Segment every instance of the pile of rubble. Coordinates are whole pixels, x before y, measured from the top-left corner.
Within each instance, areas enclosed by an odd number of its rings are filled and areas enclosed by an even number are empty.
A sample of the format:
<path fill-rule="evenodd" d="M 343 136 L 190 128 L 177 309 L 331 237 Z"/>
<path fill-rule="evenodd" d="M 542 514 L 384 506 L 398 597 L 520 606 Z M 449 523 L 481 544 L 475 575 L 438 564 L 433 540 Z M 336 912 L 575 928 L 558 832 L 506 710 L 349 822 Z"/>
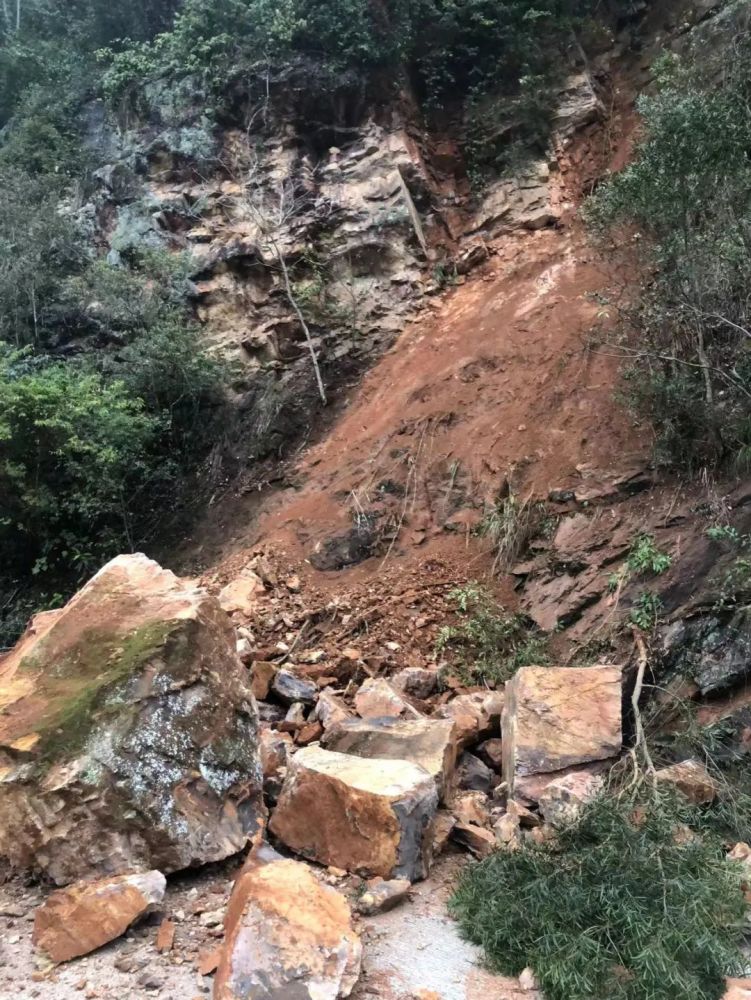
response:
<path fill-rule="evenodd" d="M 213 963 L 215 1000 L 259 1000 L 273 996 L 317 1000 L 349 996 L 359 976 L 363 948 L 353 915 L 379 913 L 408 900 L 412 883 L 427 877 L 435 857 L 453 845 L 479 856 L 547 840 L 603 787 L 603 775 L 622 750 L 622 668 L 522 667 L 504 689 L 446 690 L 438 665 L 408 667 L 377 677 L 354 648 L 345 648 L 335 657 L 285 649 L 261 658 L 251 630 L 252 616 L 262 617 L 266 584 L 251 567 L 215 596 L 140 556 L 122 556 L 107 565 L 64 609 L 37 617 L 16 649 L 0 660 L 0 853 L 19 868 L 33 869 L 60 885 L 36 911 L 33 934 L 42 970 L 76 959 L 116 938 L 163 902 L 167 875 L 249 850 L 225 911 L 223 940 Z M 658 775 L 698 802 L 713 798 L 716 790 L 701 765 L 686 761 Z M 166 920 L 159 931 L 164 940 L 175 930 Z"/>

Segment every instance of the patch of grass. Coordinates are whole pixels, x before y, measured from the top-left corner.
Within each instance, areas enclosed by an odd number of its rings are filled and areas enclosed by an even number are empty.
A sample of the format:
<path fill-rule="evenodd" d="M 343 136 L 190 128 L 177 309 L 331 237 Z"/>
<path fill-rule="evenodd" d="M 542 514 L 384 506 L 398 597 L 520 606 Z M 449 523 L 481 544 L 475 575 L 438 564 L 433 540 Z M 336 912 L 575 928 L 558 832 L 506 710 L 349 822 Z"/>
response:
<path fill-rule="evenodd" d="M 516 494 L 510 493 L 506 497 L 498 499 L 486 512 L 478 528 L 478 534 L 491 540 L 494 556 L 492 571 L 494 575 L 508 571 L 522 554 L 533 538 L 549 527 L 546 517 L 546 508 L 542 502 L 534 502 L 529 498 L 522 500 Z"/>
<path fill-rule="evenodd" d="M 456 625 L 443 626 L 436 640 L 436 653 L 450 653 L 454 668 L 465 683 L 497 685 L 506 682 L 521 666 L 546 664 L 548 660 L 547 647 L 548 637 L 536 630 L 532 622 L 524 615 L 511 613 L 498 604 L 478 585 L 472 584 L 451 591 L 449 595 L 463 619 Z"/>
<path fill-rule="evenodd" d="M 743 966 L 740 950 L 746 906 L 741 889 L 741 868 L 726 860 L 722 842 L 710 832 L 695 837 L 677 836 L 678 831 L 700 819 L 696 811 L 656 792 L 642 792 L 637 796 L 599 799 L 587 809 L 577 825 L 562 831 L 554 845 L 523 845 L 517 852 L 499 852 L 464 871 L 450 907 L 466 937 L 484 948 L 490 966 L 512 976 L 531 965 L 547 1000 L 718 1000 L 724 993 L 724 976 L 738 974 Z"/>

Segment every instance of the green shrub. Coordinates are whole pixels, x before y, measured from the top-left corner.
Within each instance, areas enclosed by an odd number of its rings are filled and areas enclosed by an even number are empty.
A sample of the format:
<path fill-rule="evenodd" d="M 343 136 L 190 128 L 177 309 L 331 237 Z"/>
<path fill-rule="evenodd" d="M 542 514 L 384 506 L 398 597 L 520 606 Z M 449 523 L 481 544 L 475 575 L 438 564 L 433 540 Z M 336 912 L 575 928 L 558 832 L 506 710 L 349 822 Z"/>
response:
<path fill-rule="evenodd" d="M 159 416 L 161 423 L 161 449 L 184 467 L 191 467 L 215 438 L 215 419 L 223 401 L 223 389 L 228 372 L 224 362 L 208 354 L 203 345 L 198 327 L 174 316 L 160 321 L 118 354 L 110 369 L 134 397 L 143 401 L 148 412 Z"/>
<path fill-rule="evenodd" d="M 629 612 L 629 620 L 641 630 L 647 632 L 651 631 L 656 627 L 663 609 L 663 604 L 659 595 L 645 590 L 639 594 Z"/>
<path fill-rule="evenodd" d="M 642 575 L 647 574 L 658 575 L 666 571 L 672 565 L 672 559 L 670 555 L 659 550 L 656 545 L 654 536 L 642 532 L 636 537 L 631 546 L 626 563 L 629 572 L 634 575 Z"/>
<path fill-rule="evenodd" d="M 133 496 L 149 478 L 149 457 L 159 430 L 158 420 L 146 413 L 142 402 L 130 396 L 122 382 L 108 382 L 71 365 L 36 360 L 26 354 L 11 351 L 6 344 L 0 352 L 0 559 L 18 578 L 29 572 L 71 571 L 73 576 L 92 570 L 102 558 L 129 544 L 133 534 Z"/>
<path fill-rule="evenodd" d="M 547 637 L 535 630 L 532 622 L 523 615 L 510 613 L 495 603 L 482 588 L 474 584 L 451 591 L 449 595 L 462 618 L 458 624 L 442 627 L 436 641 L 436 653 L 451 653 L 452 665 L 466 683 L 495 685 L 507 681 L 519 667 L 533 664 L 542 665 L 547 664 Z"/>
<path fill-rule="evenodd" d="M 751 255 L 751 47 L 747 38 L 742 38 L 728 51 L 698 57 L 683 65 L 674 57 L 666 57 L 658 68 L 658 92 L 637 102 L 645 126 L 632 163 L 602 186 L 588 204 L 588 217 L 597 228 L 623 227 L 644 248 L 645 266 L 651 272 L 631 321 L 639 331 L 640 343 L 626 352 L 635 355 L 625 393 L 634 410 L 655 424 L 658 458 L 668 463 L 694 468 L 731 460 L 743 469 L 751 456 L 751 367 L 747 350 L 751 313 L 747 289 Z"/>
<path fill-rule="evenodd" d="M 310 87 L 319 87 L 323 99 L 334 74 L 366 82 L 388 68 L 391 76 L 406 74 L 427 109 L 458 108 L 468 101 L 467 153 L 478 178 L 509 163 L 506 128 L 487 127 L 500 97 L 507 98 L 505 117 L 510 119 L 512 141 L 541 146 L 546 142 L 553 95 L 552 82 L 558 68 L 555 56 L 571 39 L 571 32 L 592 5 L 588 0 L 418 0 L 393 0 L 379 5 L 366 0 L 315 0 L 186 0 L 170 29 L 149 41 L 99 53 L 106 66 L 103 81 L 105 95 L 111 107 L 142 111 L 147 103 L 144 81 L 168 80 L 176 93 L 180 79 L 194 80 L 193 94 L 204 89 L 213 105 L 221 104 L 236 81 L 242 81 L 246 92 L 254 75 L 265 81 L 271 67 L 306 60 Z"/>
<path fill-rule="evenodd" d="M 741 868 L 725 860 L 723 844 L 708 831 L 702 836 L 680 836 L 681 824 L 703 825 L 700 813 L 654 794 L 635 799 L 600 799 L 587 810 L 578 824 L 561 832 L 556 843 L 546 846 L 525 845 L 515 852 L 500 851 L 465 870 L 450 907 L 466 937 L 482 947 L 492 968 L 515 976 L 531 965 L 547 1000 L 718 1000 L 724 993 L 724 976 L 736 974 L 744 967 L 739 949 L 743 934 L 746 905 L 741 888 Z"/>

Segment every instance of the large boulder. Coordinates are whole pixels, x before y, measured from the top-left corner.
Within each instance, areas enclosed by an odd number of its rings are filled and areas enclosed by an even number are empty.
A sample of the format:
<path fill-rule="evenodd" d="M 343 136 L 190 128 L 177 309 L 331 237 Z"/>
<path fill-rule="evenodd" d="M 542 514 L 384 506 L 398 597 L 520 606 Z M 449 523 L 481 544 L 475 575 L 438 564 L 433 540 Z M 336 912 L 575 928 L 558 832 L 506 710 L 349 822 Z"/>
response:
<path fill-rule="evenodd" d="M 310 859 L 360 874 L 386 878 L 403 877 L 413 881 L 425 877 L 429 866 L 432 840 L 432 823 L 436 812 L 438 797 L 433 777 L 423 767 L 404 760 L 366 759 L 311 746 L 297 752 L 291 761 L 279 801 L 270 821 L 270 831 L 292 850 Z"/>
<path fill-rule="evenodd" d="M 622 747 L 622 707 L 621 668 L 617 666 L 596 666 L 587 668 L 526 667 L 519 669 L 506 686 L 502 723 L 503 741 L 503 773 L 511 791 L 524 791 L 530 777 L 564 772 L 576 766 L 615 757 Z"/>
<path fill-rule="evenodd" d="M 141 555 L 128 555 L 111 560 L 62 610 L 38 616 L 15 649 L 0 659 L 0 854 L 17 866 L 39 869 L 59 885 L 93 874 L 110 874 L 136 867 L 173 871 L 224 858 L 244 848 L 262 821 L 261 784 L 255 704 L 236 652 L 232 626 L 214 598 Z"/>
<path fill-rule="evenodd" d="M 119 937 L 135 922 L 163 900 L 166 887 L 166 878 L 158 870 L 109 878 L 89 883 L 80 883 L 54 892 L 35 913 L 33 941 L 41 956 L 55 963 L 64 962 L 87 954 Z"/>
<path fill-rule="evenodd" d="M 359 976 L 362 950 L 359 938 L 352 928 L 350 908 L 344 896 L 332 887 L 322 884 L 308 866 L 297 861 L 284 859 L 265 846 L 250 856 L 235 883 L 225 922 L 225 938 L 214 986 L 214 1000 L 334 1000 L 349 995 Z"/>
<path fill-rule="evenodd" d="M 406 719 L 387 717 L 382 718 L 356 719 L 343 721 L 332 727 L 325 735 L 323 741 L 325 748 L 336 752 L 371 758 L 406 760 L 420 766 L 433 776 L 440 796 L 445 799 L 452 789 L 457 753 L 454 720 L 415 718 Z"/>

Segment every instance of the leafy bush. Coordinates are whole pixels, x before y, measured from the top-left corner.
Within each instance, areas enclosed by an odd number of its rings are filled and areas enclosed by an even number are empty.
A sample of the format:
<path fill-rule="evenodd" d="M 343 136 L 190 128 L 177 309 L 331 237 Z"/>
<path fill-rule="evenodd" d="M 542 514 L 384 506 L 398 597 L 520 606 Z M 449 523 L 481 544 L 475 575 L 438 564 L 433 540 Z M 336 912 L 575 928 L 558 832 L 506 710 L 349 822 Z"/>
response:
<path fill-rule="evenodd" d="M 133 531 L 132 495 L 149 476 L 148 458 L 158 431 L 158 421 L 146 413 L 142 402 L 131 397 L 121 382 L 106 383 L 101 377 L 62 363 L 41 362 L 3 346 L 0 356 L 0 555 L 3 565 L 13 567 L 14 574 L 39 573 L 54 568 L 90 571 L 102 557 L 125 543 Z"/>
<path fill-rule="evenodd" d="M 751 318 L 747 284 L 751 261 L 751 85 L 751 44 L 742 37 L 733 50 L 721 52 L 718 60 L 706 57 L 683 64 L 668 56 L 659 68 L 657 93 L 638 100 L 644 128 L 633 162 L 601 187 L 588 206 L 589 217 L 598 228 L 629 227 L 632 235 L 645 237 L 646 264 L 653 274 L 643 291 L 639 309 L 632 319 L 641 333 L 626 394 L 636 410 L 654 422 L 660 459 L 687 467 L 718 463 L 729 458 L 744 466 L 751 456 L 751 369 L 747 349 Z"/>
<path fill-rule="evenodd" d="M 629 620 L 640 629 L 646 632 L 652 631 L 656 626 L 663 608 L 663 604 L 659 595 L 645 590 L 639 594 L 629 612 Z"/>
<path fill-rule="evenodd" d="M 0 301 L 5 303 L 6 336 L 12 334 L 17 344 L 32 339 L 42 350 L 61 340 L 87 337 L 105 350 L 83 352 L 67 362 L 0 344 L 0 563 L 5 588 L 19 590 L 20 611 L 25 613 L 30 602 L 27 574 L 49 581 L 36 589 L 68 588 L 110 555 L 142 545 L 165 528 L 166 520 L 179 505 L 180 494 L 198 496 L 191 483 L 194 471 L 213 441 L 225 377 L 224 367 L 205 352 L 198 329 L 186 316 L 188 261 L 177 255 L 149 253 L 137 261 L 138 269 L 116 268 L 103 261 L 79 261 L 64 218 L 55 212 L 23 251 L 8 257 L 0 267 Z M 51 263 L 45 271 L 24 273 L 22 264 L 35 254 Z M 12 635 L 20 612 L 11 600 L 6 613 L 6 636 Z"/>
<path fill-rule="evenodd" d="M 666 571 L 672 565 L 672 559 L 670 555 L 661 551 L 657 547 L 653 536 L 642 532 L 636 537 L 631 546 L 626 562 L 629 572 L 635 575 L 642 575 L 647 574 L 658 575 Z"/>
<path fill-rule="evenodd" d="M 620 800 L 602 798 L 589 807 L 578 824 L 561 832 L 555 843 L 541 847 L 527 843 L 515 852 L 501 851 L 465 870 L 450 908 L 468 939 L 483 947 L 491 967 L 514 976 L 531 965 L 547 1000 L 695 1000 L 718 1000 L 724 994 L 724 975 L 738 974 L 743 965 L 739 947 L 742 940 L 746 905 L 741 888 L 741 868 L 725 860 L 723 844 L 708 831 L 701 836 L 687 834 L 684 824 L 704 825 L 700 813 L 654 793 Z"/>
<path fill-rule="evenodd" d="M 533 664 L 542 665 L 548 662 L 546 637 L 536 632 L 531 621 L 522 615 L 509 613 L 502 607 L 495 604 L 487 593 L 475 584 L 451 591 L 449 595 L 463 619 L 457 625 L 445 626 L 439 632 L 436 643 L 436 653 L 451 652 L 454 665 L 465 682 L 495 685 L 507 681 L 519 667 Z"/>

